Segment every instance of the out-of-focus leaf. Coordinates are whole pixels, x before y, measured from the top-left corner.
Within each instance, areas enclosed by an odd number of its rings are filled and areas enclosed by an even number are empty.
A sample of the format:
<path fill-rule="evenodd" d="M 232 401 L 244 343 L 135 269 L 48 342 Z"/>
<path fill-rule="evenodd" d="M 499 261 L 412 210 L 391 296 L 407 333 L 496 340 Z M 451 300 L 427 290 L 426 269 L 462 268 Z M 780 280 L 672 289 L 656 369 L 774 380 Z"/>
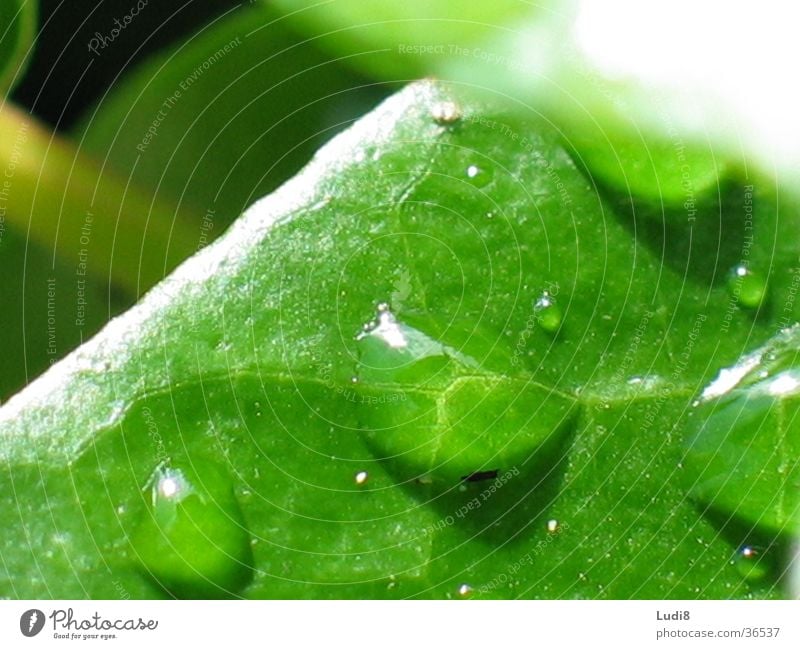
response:
<path fill-rule="evenodd" d="M 163 200 L 156 191 L 144 192 L 130 179 L 130 172 L 120 176 L 83 153 L 70 141 L 50 131 L 24 111 L 7 104 L 0 111 L 0 163 L 5 165 L 5 176 L 0 182 L 2 215 L 7 225 L 70 265 L 83 250 L 91 250 L 84 270 L 98 281 L 139 296 L 195 251 L 202 240 L 202 215 L 192 215 Z"/>
<path fill-rule="evenodd" d="M 467 58 L 479 55 L 481 44 L 499 33 L 505 33 L 517 22 L 533 15 L 547 14 L 560 4 L 555 0 L 542 0 L 534 4 L 515 0 L 500 0 L 491 3 L 481 2 L 462 3 L 451 0 L 413 0 L 401 3 L 388 3 L 377 0 L 334 0 L 330 2 L 306 3 L 299 0 L 276 0 L 273 4 L 281 8 L 289 22 L 314 39 L 320 46 L 345 57 L 346 61 L 378 79 L 411 79 L 427 75 L 441 68 L 442 61 L 451 58 Z"/>
<path fill-rule="evenodd" d="M 291 33 L 270 6 L 256 4 L 214 21 L 189 40 L 151 59 L 113 88 L 86 116 L 76 134 L 85 149 L 123 173 L 130 173 L 135 182 L 174 199 L 206 216 L 197 231 L 205 243 L 222 231 L 247 205 L 293 175 L 320 145 L 386 93 L 350 71 L 348 67 Z"/>
<path fill-rule="evenodd" d="M 20 79 L 29 50 L 33 41 L 36 25 L 36 2 L 32 0 L 4 0 L 0 5 L 0 97 L 5 97 L 12 85 Z"/>

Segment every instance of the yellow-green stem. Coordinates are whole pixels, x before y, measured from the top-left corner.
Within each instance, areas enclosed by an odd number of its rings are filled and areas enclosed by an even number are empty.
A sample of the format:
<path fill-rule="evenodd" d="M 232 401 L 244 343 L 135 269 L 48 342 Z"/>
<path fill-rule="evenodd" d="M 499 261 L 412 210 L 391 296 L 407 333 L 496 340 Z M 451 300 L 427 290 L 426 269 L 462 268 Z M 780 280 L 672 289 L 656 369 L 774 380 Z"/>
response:
<path fill-rule="evenodd" d="M 5 103 L 0 109 L 0 225 L 15 229 L 69 263 L 75 263 L 80 271 L 139 296 L 197 249 L 200 231 L 186 214 L 180 214 L 175 206 L 128 184 L 125 179 L 101 167 L 70 142 L 60 137 L 20 109 Z"/>

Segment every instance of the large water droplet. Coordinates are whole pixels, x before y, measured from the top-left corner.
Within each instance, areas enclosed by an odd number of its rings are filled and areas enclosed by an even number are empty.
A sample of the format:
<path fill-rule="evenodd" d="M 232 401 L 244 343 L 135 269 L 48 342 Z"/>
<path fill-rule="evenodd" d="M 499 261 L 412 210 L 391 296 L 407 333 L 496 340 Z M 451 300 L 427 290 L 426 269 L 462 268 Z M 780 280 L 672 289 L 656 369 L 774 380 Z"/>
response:
<path fill-rule="evenodd" d="M 743 306 L 750 309 L 757 309 L 765 301 L 767 294 L 767 280 L 759 273 L 750 269 L 744 265 L 738 265 L 731 270 L 728 280 L 728 289 L 732 296 Z"/>
<path fill-rule="evenodd" d="M 721 370 L 715 380 L 706 387 L 697 401 L 690 420 L 692 428 L 688 441 L 686 476 L 691 493 L 709 509 L 736 516 L 752 525 L 759 525 L 777 533 L 800 524 L 800 464 L 795 459 L 800 456 L 800 336 L 800 328 L 795 326 L 780 333 L 759 349 L 742 357 L 736 364 Z"/>
<path fill-rule="evenodd" d="M 381 303 L 373 320 L 363 326 L 363 330 L 357 335 L 359 360 L 359 380 L 399 381 L 410 382 L 433 376 L 452 360 L 469 367 L 477 367 L 477 363 L 459 352 L 430 337 L 421 331 L 404 323 L 397 318 L 386 303 Z"/>
<path fill-rule="evenodd" d="M 156 470 L 147 487 L 149 505 L 132 539 L 133 548 L 147 573 L 171 594 L 183 598 L 222 598 L 237 593 L 249 582 L 252 572 L 252 553 L 250 539 L 228 475 L 221 467 L 209 462 L 192 461 L 191 463 L 162 466 Z"/>
<path fill-rule="evenodd" d="M 405 482 L 427 476 L 435 484 L 448 489 L 458 486 L 466 476 L 503 474 L 511 470 L 535 471 L 553 463 L 553 457 L 571 426 L 573 405 L 572 400 L 544 387 L 532 384 L 526 378 L 516 379 L 485 371 L 474 358 L 434 338 L 420 329 L 400 320 L 383 304 L 376 317 L 358 337 L 359 368 L 360 418 L 366 439 L 378 457 L 391 462 Z M 486 350 L 499 346 L 496 338 L 486 343 Z"/>
<path fill-rule="evenodd" d="M 563 313 L 555 299 L 548 291 L 544 291 L 534 304 L 534 311 L 538 323 L 541 328 L 549 333 L 554 333 L 558 331 L 561 326 L 563 318 Z"/>

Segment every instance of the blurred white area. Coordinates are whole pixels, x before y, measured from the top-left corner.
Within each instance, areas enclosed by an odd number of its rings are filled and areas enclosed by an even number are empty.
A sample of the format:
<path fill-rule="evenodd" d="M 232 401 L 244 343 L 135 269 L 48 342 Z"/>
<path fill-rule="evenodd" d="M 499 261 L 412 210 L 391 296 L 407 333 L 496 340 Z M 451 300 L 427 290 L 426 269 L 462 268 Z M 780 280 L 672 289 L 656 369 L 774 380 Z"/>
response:
<path fill-rule="evenodd" d="M 600 76 L 612 83 L 626 109 L 636 111 L 635 119 L 655 128 L 664 123 L 647 110 L 638 110 L 656 101 L 680 134 L 705 139 L 731 152 L 754 155 L 764 167 L 784 176 L 784 172 L 800 177 L 800 81 L 797 68 L 800 63 L 800 4 L 791 1 L 767 0 L 758 3 L 711 0 L 637 0 L 583 0 L 574 6 L 573 43 L 577 53 Z M 576 90 L 583 95 L 590 87 Z"/>

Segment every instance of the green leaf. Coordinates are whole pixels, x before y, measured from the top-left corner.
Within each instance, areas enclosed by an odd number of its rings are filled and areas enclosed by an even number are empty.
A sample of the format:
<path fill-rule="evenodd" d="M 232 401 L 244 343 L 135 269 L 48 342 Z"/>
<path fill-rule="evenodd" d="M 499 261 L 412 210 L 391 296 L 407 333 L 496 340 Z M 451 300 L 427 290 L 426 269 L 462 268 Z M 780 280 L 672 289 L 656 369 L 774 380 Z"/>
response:
<path fill-rule="evenodd" d="M 536 115 L 521 117 L 505 100 L 431 82 L 410 85 L 323 148 L 303 172 L 248 210 L 226 235 L 187 262 L 130 311 L 0 409 L 1 594 L 20 597 L 206 596 L 210 593 L 246 597 L 471 597 L 677 598 L 779 597 L 783 539 L 768 527 L 714 515 L 686 487 L 686 445 L 696 429 L 688 414 L 703 385 L 749 350 L 770 338 L 783 319 L 796 320 L 797 198 L 756 177 L 700 204 L 702 229 L 654 206 L 599 192 L 566 151 L 559 133 Z M 767 282 L 765 299 L 741 301 L 727 272 L 743 262 Z M 759 547 L 759 569 L 742 570 L 738 548 Z M 211 539 L 220 552 L 202 557 L 191 554 L 200 539 Z M 197 493 L 199 500 L 189 502 L 158 499 Z M 160 561 L 167 548 L 185 563 Z"/>
<path fill-rule="evenodd" d="M 26 63 L 30 57 L 30 49 L 36 29 L 36 3 L 31 0 L 5 0 L 0 5 L 0 96 L 5 97 L 13 85 L 20 80 Z"/>
<path fill-rule="evenodd" d="M 157 187 L 159 194 L 166 195 L 204 216 L 196 231 L 204 243 L 210 241 L 251 203 L 295 174 L 321 144 L 376 102 L 384 93 L 308 42 L 298 42 L 271 6 L 258 4 L 221 16 L 188 40 L 149 60 L 125 77 L 94 107 L 88 110 L 76 134 L 86 151 L 127 175 L 142 187 Z"/>

